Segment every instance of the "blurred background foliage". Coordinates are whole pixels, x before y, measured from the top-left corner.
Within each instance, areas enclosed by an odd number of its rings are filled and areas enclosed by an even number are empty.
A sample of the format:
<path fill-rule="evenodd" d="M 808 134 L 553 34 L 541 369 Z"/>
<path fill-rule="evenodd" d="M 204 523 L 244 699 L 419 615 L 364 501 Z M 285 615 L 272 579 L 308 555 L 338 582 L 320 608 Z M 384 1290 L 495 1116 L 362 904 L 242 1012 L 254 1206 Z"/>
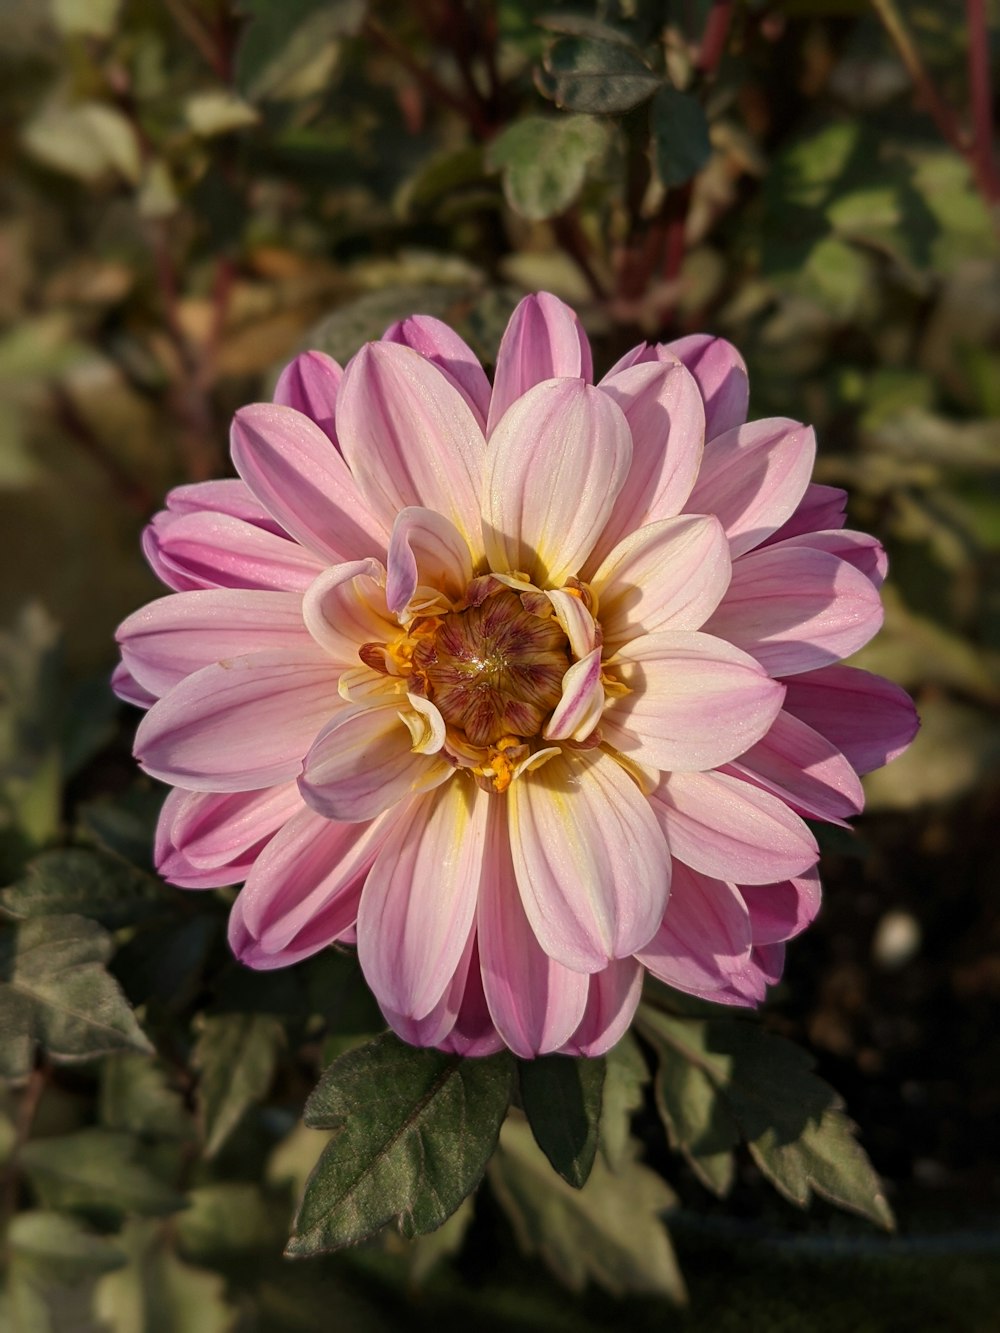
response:
<path fill-rule="evenodd" d="M 8 1282 L 0 1317 L 19 1330 L 184 1331 L 432 1328 L 475 1319 L 481 1328 L 994 1329 L 1000 1286 L 998 775 L 1000 472 L 1000 194 L 989 131 L 997 13 L 979 0 L 620 0 L 539 5 L 516 0 L 7 0 L 0 8 L 0 200 L 0 619 L 0 867 L 7 924 L 0 931 L 0 1192 Z M 540 287 L 577 305 L 604 368 L 639 338 L 708 330 L 735 340 L 751 367 L 752 415 L 786 414 L 817 425 L 820 481 L 848 487 L 853 525 L 879 533 L 892 557 L 885 632 L 857 660 L 915 692 L 924 728 L 907 756 L 866 780 L 868 811 L 853 834 L 824 834 L 826 903 L 818 924 L 793 946 L 764 1027 L 807 1046 L 846 1101 L 900 1223 L 894 1238 L 819 1204 L 803 1215 L 762 1185 L 780 1171 L 760 1148 L 696 1152 L 682 1122 L 695 1091 L 644 1090 L 645 1062 L 672 1023 L 702 1034 L 705 1007 L 658 1011 L 608 1065 L 599 1162 L 584 1194 L 559 1183 L 513 1117 L 484 1187 L 437 1232 L 412 1243 L 390 1235 L 334 1258 L 281 1259 L 294 1204 L 325 1137 L 298 1124 L 319 1068 L 381 1027 L 349 957 L 332 954 L 282 975 L 248 976 L 226 957 L 226 893 L 184 895 L 151 874 L 149 837 L 162 792 L 136 775 L 128 751 L 135 720 L 107 691 L 116 621 L 159 591 L 138 554 L 138 532 L 171 484 L 224 474 L 227 421 L 235 406 L 265 396 L 281 363 L 307 345 L 344 359 L 396 317 L 420 310 L 452 321 L 488 363 L 518 295 Z M 866 1176 L 848 1205 L 877 1220 L 881 1210 Z M 775 1083 L 812 1077 L 773 1047 Z"/>

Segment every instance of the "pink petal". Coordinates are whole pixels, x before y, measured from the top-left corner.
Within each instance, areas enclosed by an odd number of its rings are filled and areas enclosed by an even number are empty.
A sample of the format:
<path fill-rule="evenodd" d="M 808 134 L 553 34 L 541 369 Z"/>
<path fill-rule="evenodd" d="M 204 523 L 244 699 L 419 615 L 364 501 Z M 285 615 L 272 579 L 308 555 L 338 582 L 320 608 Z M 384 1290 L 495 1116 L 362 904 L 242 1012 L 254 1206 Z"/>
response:
<path fill-rule="evenodd" d="M 250 588 L 291 591 L 303 591 L 324 566 L 319 560 L 293 541 L 236 517 L 212 512 L 163 513 L 157 515 L 143 534 L 143 550 L 154 572 L 169 586 L 178 591 L 213 588 Z"/>
<path fill-rule="evenodd" d="M 754 659 L 726 642 L 706 634 L 674 631 L 638 637 L 621 648 L 608 666 L 633 692 L 609 704 L 601 724 L 606 740 L 629 757 L 663 771 L 684 770 L 700 771 L 714 768 L 746 750 L 764 735 L 781 708 L 785 688 L 768 677 Z"/>
<path fill-rule="evenodd" d="M 495 798 L 479 790 L 472 782 L 458 777 L 414 801 L 397 817 L 365 885 L 358 920 L 358 954 L 364 974 L 380 1003 L 399 1015 L 420 1020 L 432 1010 L 451 981 L 463 955 L 473 923 L 481 880 L 489 803 Z"/>
<path fill-rule="evenodd" d="M 516 878 L 527 918 L 545 953 L 573 970 L 596 973 L 612 959 L 629 955 L 648 941 L 661 919 L 669 888 L 670 862 L 665 842 L 647 801 L 622 766 L 601 751 L 580 756 L 558 755 L 523 780 L 515 781 L 507 795 L 511 847 Z"/>
<path fill-rule="evenodd" d="M 458 529 L 477 553 L 479 549 L 479 500 L 485 445 L 481 428 L 464 398 L 434 366 L 408 347 L 393 343 L 368 343 L 349 363 L 338 402 L 337 427 L 342 447 L 361 492 L 388 531 L 400 510 L 411 506 L 426 507 L 446 516 Z"/>
<path fill-rule="evenodd" d="M 838 822 L 860 812 L 864 803 L 864 794 L 855 772 L 843 754 L 822 735 L 786 711 L 782 711 L 765 737 L 730 765 L 733 772 L 749 778 L 790 803 L 805 815 Z"/>
<path fill-rule="evenodd" d="M 439 1044 L 440 1049 L 466 1057 L 482 1058 L 504 1049 L 504 1042 L 495 1028 L 487 1006 L 481 974 L 478 947 L 474 944 L 464 995 L 454 1026 L 451 1031 Z"/>
<path fill-rule="evenodd" d="M 814 864 L 819 854 L 815 839 L 801 819 L 779 799 L 747 783 L 718 772 L 678 773 L 667 775 L 651 799 L 672 854 L 703 875 L 742 884 L 770 883 L 804 872 Z"/>
<path fill-rule="evenodd" d="M 704 629 L 732 642 L 753 655 L 774 676 L 785 676 L 815 669 L 852 654 L 869 641 L 882 625 L 883 612 L 879 594 L 869 579 L 844 561 L 823 551 L 782 546 L 751 552 L 734 563 L 729 589 Z"/>
<path fill-rule="evenodd" d="M 813 869 L 804 875 L 779 883 L 738 887 L 750 913 L 752 935 L 755 946 L 782 942 L 796 936 L 815 919 L 821 904 L 821 889 L 818 871 Z"/>
<path fill-rule="evenodd" d="M 458 334 L 442 321 L 426 315 L 414 315 L 390 326 L 383 335 L 383 340 L 406 345 L 439 368 L 468 403 L 481 429 L 485 429 L 491 394 L 489 381 L 476 355 Z"/>
<path fill-rule="evenodd" d="M 281 951 L 269 952 L 263 949 L 244 924 L 241 892 L 230 910 L 228 937 L 230 948 L 237 959 L 247 966 L 259 970 L 272 970 L 292 965 L 337 942 L 346 942 L 354 927 L 340 933 L 339 924 L 345 915 L 342 902 L 337 900 L 329 911 L 322 911 L 312 918 L 290 945 Z"/>
<path fill-rule="evenodd" d="M 208 888 L 240 882 L 247 876 L 264 845 L 303 805 L 294 782 L 258 791 L 232 793 L 194 792 L 175 789 L 168 794 L 158 821 L 154 851 L 155 864 L 163 878 L 188 888 Z"/>
<path fill-rule="evenodd" d="M 659 979 L 683 992 L 703 994 L 727 985 L 733 976 L 737 976 L 748 966 L 751 947 L 751 929 L 749 911 L 734 885 L 697 873 L 677 862 L 671 898 L 660 928 L 647 946 L 636 954 L 637 959 Z"/>
<path fill-rule="evenodd" d="M 665 350 L 677 356 L 696 380 L 705 404 L 705 439 L 711 440 L 727 431 L 740 426 L 746 421 L 749 396 L 748 376 L 745 362 L 735 347 L 724 339 L 705 334 L 695 334 L 665 344 Z"/>
<path fill-rule="evenodd" d="M 332 721 L 317 737 L 306 756 L 299 784 L 305 802 L 327 820 L 358 821 L 371 819 L 411 795 L 425 791 L 446 781 L 455 772 L 451 763 L 439 755 L 414 752 L 411 734 L 399 716 L 398 703 L 406 704 L 405 697 L 387 706 L 349 709 Z"/>
<path fill-rule="evenodd" d="M 807 487 L 802 499 L 788 520 L 765 540 L 766 545 L 808 532 L 833 530 L 845 527 L 847 494 L 843 489 L 811 482 Z"/>
<path fill-rule="evenodd" d="M 454 601 L 462 597 L 473 576 L 473 565 L 468 543 L 449 520 L 431 510 L 409 506 L 398 514 L 392 532 L 387 560 L 386 603 L 390 612 L 404 612 L 419 586 L 430 586 Z"/>
<path fill-rule="evenodd" d="M 605 646 L 610 650 L 638 636 L 665 630 L 699 630 L 717 607 L 729 585 L 731 570 L 728 542 L 716 517 L 684 515 L 652 523 L 627 536 L 610 552 L 590 582 L 598 599 Z"/>
<path fill-rule="evenodd" d="M 606 557 L 616 543 L 639 526 L 679 514 L 691 492 L 701 465 L 705 438 L 704 409 L 697 385 L 682 365 L 672 359 L 639 365 L 605 377 L 600 386 L 623 410 L 633 439 L 632 463 L 625 482 L 590 560 L 592 566 Z"/>
<path fill-rule="evenodd" d="M 150 709 L 137 730 L 134 754 L 146 772 L 160 780 L 194 790 L 247 791 L 284 783 L 299 776 L 303 757 L 317 732 L 335 711 L 344 707 L 337 691 L 337 673 L 318 649 L 305 649 L 293 654 L 282 651 L 257 653 L 205 668 L 184 679 Z"/>
<path fill-rule="evenodd" d="M 632 958 L 616 960 L 603 970 L 590 976 L 588 1001 L 585 1014 L 577 1030 L 561 1049 L 562 1054 L 593 1058 L 605 1053 L 621 1039 L 631 1022 L 641 997 L 644 973 L 642 966 Z"/>
<path fill-rule="evenodd" d="M 588 655 L 598 644 L 600 633 L 594 617 L 581 598 L 570 589 L 554 589 L 547 591 L 546 595 L 552 605 L 555 616 L 568 638 L 573 655 L 579 659 Z"/>
<path fill-rule="evenodd" d="M 383 525 L 366 503 L 347 465 L 326 434 L 306 416 L 289 407 L 273 404 L 252 404 L 236 412 L 231 431 L 231 452 L 236 469 L 255 495 L 287 532 L 326 563 L 384 555 L 389 525 Z M 346 376 L 338 398 L 338 417 L 347 382 Z"/>
<path fill-rule="evenodd" d="M 465 950 L 451 979 L 437 1003 L 424 1017 L 416 1018 L 395 1012 L 382 1002 L 380 1006 L 384 1016 L 391 1027 L 408 1044 L 418 1046 L 437 1046 L 447 1038 L 456 1024 L 466 992 L 475 946 L 476 935 L 474 928 L 470 933 Z"/>
<path fill-rule="evenodd" d="M 521 903 L 514 872 L 503 803 L 494 799 L 490 804 L 490 816 L 484 858 L 484 874 L 480 890 L 477 916 L 482 982 L 489 1011 L 503 1041 L 519 1056 L 526 1059 L 558 1049 L 575 1031 L 584 1013 L 589 985 L 587 974 L 567 969 L 544 952 L 531 929 Z"/>
<path fill-rule="evenodd" d="M 377 561 L 369 559 L 339 564 L 327 569 L 313 582 L 302 600 L 302 613 L 305 625 L 315 641 L 337 665 L 345 668 L 360 666 L 359 650 L 366 642 L 386 643 L 398 637 L 400 629 L 386 611 L 384 587 L 385 571 Z"/>
<path fill-rule="evenodd" d="M 758 545 L 788 519 L 804 495 L 815 460 L 815 438 L 812 429 L 785 418 L 771 418 L 737 427 L 713 439 L 706 447 L 698 479 L 684 507 L 689 513 L 714 513 L 720 518 L 729 538 L 734 557 Z"/>
<path fill-rule="evenodd" d="M 360 823 L 341 823 L 323 818 L 300 804 L 298 811 L 269 843 L 258 858 L 240 895 L 244 922 L 265 953 L 280 953 L 322 914 L 327 927 L 339 935 L 356 921 L 361 885 L 391 829 L 385 818 Z"/>
<path fill-rule="evenodd" d="M 557 587 L 579 572 L 605 526 L 630 465 L 633 444 L 625 418 L 609 396 L 577 379 L 549 380 L 530 389 L 512 405 L 491 438 L 483 498 L 483 535 L 490 567 L 498 573 L 522 571 L 546 586 Z"/>
<path fill-rule="evenodd" d="M 124 663 L 119 663 L 114 669 L 111 679 L 111 687 L 116 696 L 124 702 L 143 709 L 150 707 L 156 700 L 157 696 L 140 686 L 131 675 Z"/>
<path fill-rule="evenodd" d="M 487 436 L 490 436 L 509 407 L 535 385 L 554 378 L 579 378 L 589 383 L 593 378 L 593 363 L 588 339 L 574 311 L 552 294 L 542 292 L 524 297 L 513 313 L 502 338 L 497 356 L 492 397 L 489 409 Z"/>
<path fill-rule="evenodd" d="M 319 351 L 311 350 L 300 354 L 283 370 L 276 383 L 272 400 L 277 404 L 289 407 L 304 415 L 317 425 L 336 447 L 337 441 L 334 418 L 337 395 L 344 371 L 334 359 Z"/>
<path fill-rule="evenodd" d="M 787 682 L 786 710 L 822 734 L 843 753 L 857 772 L 863 774 L 885 765 L 905 750 L 912 741 L 919 727 L 919 721 L 912 700 L 900 687 L 881 677 L 852 667 L 831 666 L 797 675 Z"/>
<path fill-rule="evenodd" d="M 547 740 L 568 739 L 584 740 L 591 734 L 602 716 L 605 699 L 602 678 L 601 648 L 594 648 L 588 655 L 572 665 L 563 677 L 561 698 L 544 729 L 543 734 Z"/>
<path fill-rule="evenodd" d="M 242 480 L 233 478 L 181 485 L 172 489 L 166 497 L 167 510 L 175 514 L 184 514 L 208 512 L 228 515 L 287 538 L 287 534 L 260 503 Z"/>
<path fill-rule="evenodd" d="M 876 588 L 880 588 L 885 580 L 888 568 L 888 559 L 882 544 L 874 537 L 858 531 L 841 528 L 827 531 L 814 531 L 787 538 L 780 542 L 768 542 L 767 549 L 776 550 L 810 549 L 824 551 L 841 559 L 852 565 L 869 579 Z"/>
<path fill-rule="evenodd" d="M 269 591 L 217 589 L 178 593 L 153 601 L 130 616 L 119 626 L 115 636 L 122 650 L 123 661 L 137 682 L 158 698 L 188 675 L 211 663 L 261 650 L 310 648 L 310 641 L 302 620 L 302 600 L 298 594 Z"/>

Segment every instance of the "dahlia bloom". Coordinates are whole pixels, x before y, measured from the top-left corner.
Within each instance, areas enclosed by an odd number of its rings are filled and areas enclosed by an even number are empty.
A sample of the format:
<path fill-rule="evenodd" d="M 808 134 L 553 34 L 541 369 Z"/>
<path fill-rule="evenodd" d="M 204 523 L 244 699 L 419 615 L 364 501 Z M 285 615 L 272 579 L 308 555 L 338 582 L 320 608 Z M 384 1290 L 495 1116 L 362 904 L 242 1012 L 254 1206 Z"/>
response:
<path fill-rule="evenodd" d="M 134 749 L 144 771 L 172 786 L 159 823 L 155 858 L 164 877 L 189 889 L 245 882 L 231 911 L 231 948 L 252 968 L 284 967 L 336 942 L 352 944 L 388 1022 L 407 1041 L 469 1054 L 603 1053 L 625 1031 L 637 1004 L 645 968 L 675 988 L 724 1003 L 755 1005 L 781 973 L 784 946 L 818 911 L 817 843 L 802 817 L 840 823 L 863 807 L 859 777 L 907 746 L 917 727 L 909 697 L 887 681 L 839 663 L 879 629 L 885 558 L 876 540 L 844 528 L 844 492 L 812 484 L 813 431 L 783 417 L 748 423 L 745 364 L 726 341 L 700 336 L 634 349 L 594 386 L 589 343 L 574 313 L 546 293 L 521 302 L 503 336 L 492 387 L 471 349 L 439 320 L 415 315 L 361 349 L 344 369 L 317 351 L 299 356 L 280 377 L 273 402 L 239 410 L 231 431 L 238 479 L 177 487 L 145 533 L 145 555 L 172 593 L 130 616 L 119 629 L 118 693 L 147 710 Z"/>

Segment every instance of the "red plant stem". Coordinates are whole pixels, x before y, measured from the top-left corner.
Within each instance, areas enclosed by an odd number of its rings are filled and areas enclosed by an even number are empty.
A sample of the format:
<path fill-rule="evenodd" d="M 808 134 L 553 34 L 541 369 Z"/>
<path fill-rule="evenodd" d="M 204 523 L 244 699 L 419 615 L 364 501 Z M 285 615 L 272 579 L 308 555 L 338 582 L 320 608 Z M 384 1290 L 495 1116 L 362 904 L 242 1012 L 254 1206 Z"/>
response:
<path fill-rule="evenodd" d="M 476 137 L 482 140 L 490 137 L 492 130 L 486 119 L 478 102 L 462 97 L 443 84 L 432 71 L 415 59 L 409 49 L 376 20 L 370 17 L 365 20 L 363 31 L 366 35 L 411 74 L 433 100 L 449 106 L 467 121 Z"/>
<path fill-rule="evenodd" d="M 972 160 L 980 190 L 994 204 L 1000 203 L 1000 181 L 993 149 L 993 103 L 990 70 L 990 49 L 985 0 L 967 0 L 968 60 L 973 133 Z"/>
<path fill-rule="evenodd" d="M 725 52 L 735 7 L 734 0 L 715 0 L 706 22 L 695 66 L 700 73 L 707 76 L 714 74 Z"/>
<path fill-rule="evenodd" d="M 942 136 L 958 153 L 967 158 L 969 148 L 968 141 L 950 107 L 945 103 L 925 65 L 901 14 L 897 8 L 894 0 L 870 0 L 911 79 L 916 87 L 927 110 L 934 120 Z"/>

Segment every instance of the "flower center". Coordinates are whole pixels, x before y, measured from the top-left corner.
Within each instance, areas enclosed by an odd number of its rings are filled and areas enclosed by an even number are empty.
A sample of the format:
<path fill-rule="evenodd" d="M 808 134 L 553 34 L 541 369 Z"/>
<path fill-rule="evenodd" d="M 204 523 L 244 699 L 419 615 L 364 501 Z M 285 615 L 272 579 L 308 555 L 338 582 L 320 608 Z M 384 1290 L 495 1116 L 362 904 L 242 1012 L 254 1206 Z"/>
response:
<path fill-rule="evenodd" d="M 508 736 L 527 738 L 539 735 L 549 714 L 560 700 L 562 681 L 571 661 L 566 635 L 553 616 L 542 618 L 526 610 L 519 596 L 505 587 L 490 593 L 478 606 L 417 622 L 410 631 L 416 641 L 412 655 L 412 668 L 448 725 L 462 730 L 474 746 L 489 746 Z"/>

